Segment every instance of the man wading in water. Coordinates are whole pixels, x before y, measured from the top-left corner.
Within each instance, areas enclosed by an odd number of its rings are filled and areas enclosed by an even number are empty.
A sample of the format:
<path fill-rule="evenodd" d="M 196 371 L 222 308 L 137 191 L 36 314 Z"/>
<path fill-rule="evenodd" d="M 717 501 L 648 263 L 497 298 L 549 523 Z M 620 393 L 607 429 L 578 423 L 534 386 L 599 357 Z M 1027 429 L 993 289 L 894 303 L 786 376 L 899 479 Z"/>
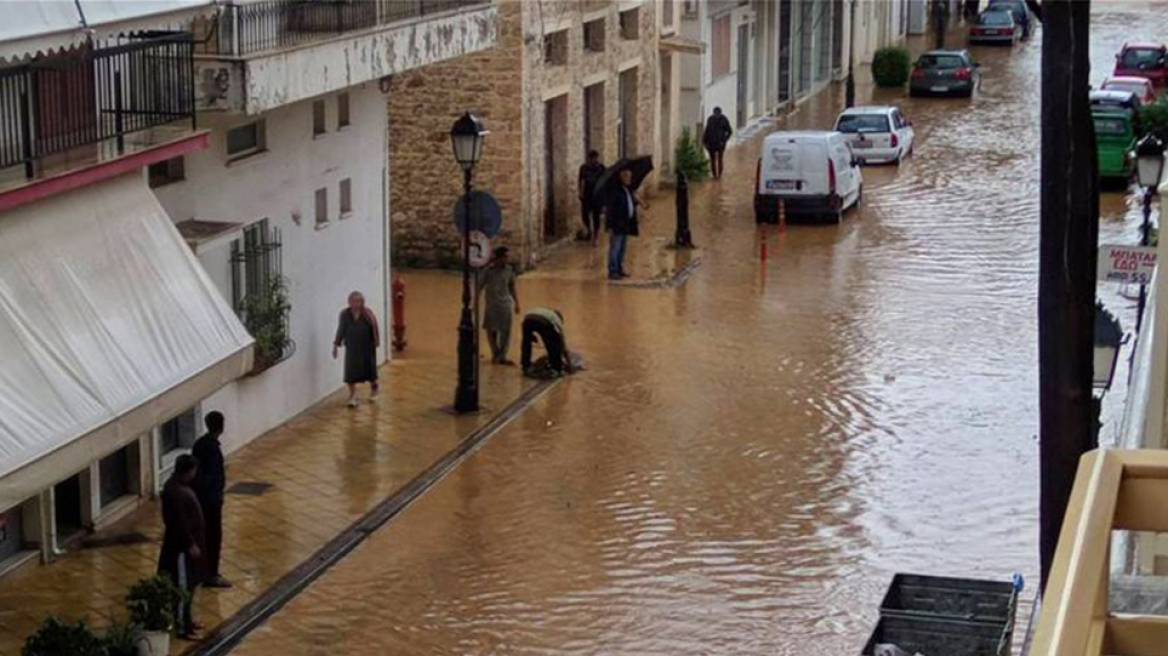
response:
<path fill-rule="evenodd" d="M 492 352 L 492 363 L 513 366 L 514 362 L 508 359 L 508 355 L 513 317 L 521 313 L 516 288 L 514 271 L 508 260 L 508 247 L 500 246 L 494 250 L 491 265 L 483 274 L 478 292 L 480 296 L 486 294 L 486 303 L 483 326 Z"/>

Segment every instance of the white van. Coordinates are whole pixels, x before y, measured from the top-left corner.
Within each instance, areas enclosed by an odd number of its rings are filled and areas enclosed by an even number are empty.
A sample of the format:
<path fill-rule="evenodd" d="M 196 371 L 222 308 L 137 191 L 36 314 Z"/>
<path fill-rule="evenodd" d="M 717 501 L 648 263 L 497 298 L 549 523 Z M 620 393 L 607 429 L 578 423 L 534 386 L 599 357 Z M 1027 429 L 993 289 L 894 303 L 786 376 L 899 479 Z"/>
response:
<path fill-rule="evenodd" d="M 762 146 L 756 175 L 755 204 L 756 222 L 778 222 L 779 201 L 783 201 L 786 216 L 825 216 L 839 222 L 847 209 L 858 204 L 862 193 L 862 176 L 858 162 L 853 156 L 843 135 L 838 132 L 818 131 L 775 132 L 766 137 Z"/>

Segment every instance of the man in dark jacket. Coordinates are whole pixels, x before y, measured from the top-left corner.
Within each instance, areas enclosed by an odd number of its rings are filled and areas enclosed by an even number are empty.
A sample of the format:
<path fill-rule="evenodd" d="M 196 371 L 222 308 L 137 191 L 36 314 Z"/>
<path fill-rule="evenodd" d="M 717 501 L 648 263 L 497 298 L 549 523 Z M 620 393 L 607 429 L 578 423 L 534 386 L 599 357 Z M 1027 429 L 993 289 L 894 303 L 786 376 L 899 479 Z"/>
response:
<path fill-rule="evenodd" d="M 594 196 L 597 181 L 605 171 L 605 167 L 600 161 L 599 151 L 590 150 L 587 155 L 587 161 L 579 168 L 578 185 L 582 219 L 586 235 L 595 246 L 599 243 L 600 231 L 600 219 L 602 207 L 597 201 Z"/>
<path fill-rule="evenodd" d="M 161 491 L 161 502 L 164 527 L 164 536 L 158 564 L 158 574 L 168 576 L 176 585 L 187 593 L 184 601 L 176 608 L 175 629 L 180 637 L 193 638 L 200 627 L 191 616 L 191 606 L 195 590 L 203 578 L 203 558 L 205 550 L 204 520 L 197 496 L 192 487 L 197 476 L 198 462 L 193 456 L 183 454 L 176 460 L 173 472 Z"/>
<path fill-rule="evenodd" d="M 728 142 L 733 133 L 729 120 L 723 113 L 720 107 L 715 107 L 712 114 L 707 120 L 703 136 L 703 143 L 709 154 L 712 178 L 720 180 L 723 170 L 723 156 Z"/>
<path fill-rule="evenodd" d="M 610 280 L 618 280 L 629 275 L 622 267 L 627 247 L 627 240 L 630 235 L 635 236 L 639 234 L 639 216 L 640 208 L 648 209 L 647 204 L 640 200 L 631 186 L 632 180 L 632 171 L 626 168 L 621 170 L 618 175 L 619 184 L 608 196 L 605 212 L 608 230 L 610 231 L 608 266 L 608 276 Z"/>
<path fill-rule="evenodd" d="M 225 463 L 220 441 L 224 428 L 224 416 L 219 411 L 211 411 L 204 417 L 207 433 L 195 442 L 191 453 L 199 463 L 197 475 L 193 486 L 202 508 L 205 523 L 206 551 L 204 559 L 206 578 L 204 585 L 208 587 L 229 588 L 232 584 L 219 572 L 223 532 L 222 526 L 225 485 Z"/>

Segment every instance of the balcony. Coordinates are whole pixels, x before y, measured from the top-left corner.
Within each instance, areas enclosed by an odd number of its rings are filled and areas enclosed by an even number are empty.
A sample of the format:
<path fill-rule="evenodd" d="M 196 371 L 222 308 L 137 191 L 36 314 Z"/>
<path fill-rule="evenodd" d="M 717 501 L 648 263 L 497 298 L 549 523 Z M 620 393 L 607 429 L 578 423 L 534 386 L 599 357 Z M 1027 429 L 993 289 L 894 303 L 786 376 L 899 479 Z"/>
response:
<path fill-rule="evenodd" d="M 193 42 L 189 32 L 147 35 L 110 45 L 91 43 L 71 51 L 42 56 L 19 66 L 0 68 L 0 196 L 85 168 L 92 179 L 94 168 L 129 158 L 136 167 L 154 162 L 146 152 L 162 148 L 163 155 L 174 156 L 179 143 L 199 140 L 194 128 L 195 110 Z M 1 198 L 1 208 L 11 199 Z"/>
<path fill-rule="evenodd" d="M 1148 614 L 1122 577 L 1113 579 L 1111 563 L 1113 531 L 1162 533 L 1168 531 L 1168 450 L 1096 450 L 1085 455 L 1081 460 L 1029 653 L 1034 656 L 1168 656 L 1168 616 Z"/>
<path fill-rule="evenodd" d="M 199 110 L 204 111 L 226 111 L 256 114 L 287 104 L 489 48 L 495 44 L 497 11 L 492 0 L 263 0 L 223 6 L 216 18 L 195 25 L 196 41 L 202 44 L 196 56 L 196 75 L 200 85 Z"/>

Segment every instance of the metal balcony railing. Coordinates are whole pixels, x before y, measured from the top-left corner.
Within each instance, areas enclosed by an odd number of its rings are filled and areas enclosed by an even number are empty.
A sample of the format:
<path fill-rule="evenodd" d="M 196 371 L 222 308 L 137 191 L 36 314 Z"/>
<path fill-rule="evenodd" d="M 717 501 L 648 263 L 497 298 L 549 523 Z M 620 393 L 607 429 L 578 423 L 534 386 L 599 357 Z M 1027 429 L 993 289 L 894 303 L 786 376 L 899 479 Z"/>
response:
<path fill-rule="evenodd" d="M 24 163 L 26 175 L 33 178 L 37 159 L 115 138 L 120 153 L 125 135 L 160 125 L 195 117 L 193 45 L 190 33 L 169 33 L 135 39 L 105 48 L 92 44 L 71 52 L 40 57 L 26 64 L 0 69 L 0 169 Z"/>
<path fill-rule="evenodd" d="M 1096 450 L 1085 455 L 1081 460 L 1033 637 L 1029 654 L 1037 656 L 1168 656 L 1168 617 L 1116 613 L 1110 607 L 1110 546 L 1113 530 L 1168 532 L 1168 450 Z"/>
<path fill-rule="evenodd" d="M 491 0 L 260 0 L 256 2 L 226 5 L 218 19 L 217 40 L 218 54 L 240 56 L 322 40 L 350 32 L 388 25 L 401 21 L 474 6 L 489 4 Z"/>

